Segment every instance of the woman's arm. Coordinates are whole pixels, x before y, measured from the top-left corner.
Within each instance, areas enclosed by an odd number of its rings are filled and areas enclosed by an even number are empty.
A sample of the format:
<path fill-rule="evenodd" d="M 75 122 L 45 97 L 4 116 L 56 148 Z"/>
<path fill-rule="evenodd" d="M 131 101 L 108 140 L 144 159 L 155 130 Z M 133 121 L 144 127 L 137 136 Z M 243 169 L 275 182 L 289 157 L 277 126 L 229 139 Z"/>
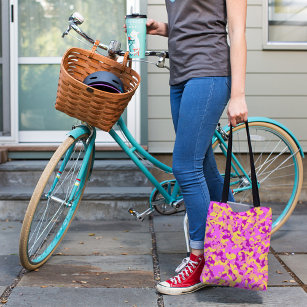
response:
<path fill-rule="evenodd" d="M 167 37 L 168 35 L 168 23 L 158 22 L 152 19 L 148 19 L 146 24 L 147 28 L 147 34 L 154 35 L 158 35 Z"/>
<path fill-rule="evenodd" d="M 230 43 L 231 80 L 231 95 L 227 111 L 229 123 L 233 126 L 236 126 L 237 124 L 247 120 L 247 107 L 245 97 L 245 87 L 246 65 L 246 40 L 245 36 L 247 0 L 226 0 L 228 24 L 228 31 Z"/>

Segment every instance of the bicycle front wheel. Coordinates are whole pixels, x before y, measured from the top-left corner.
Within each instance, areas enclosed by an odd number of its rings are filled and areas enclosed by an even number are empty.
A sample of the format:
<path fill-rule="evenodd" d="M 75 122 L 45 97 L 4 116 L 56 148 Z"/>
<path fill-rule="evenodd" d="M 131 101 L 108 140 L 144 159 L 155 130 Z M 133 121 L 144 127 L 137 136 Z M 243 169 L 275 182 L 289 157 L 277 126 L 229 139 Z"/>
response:
<path fill-rule="evenodd" d="M 33 270 L 39 267 L 46 262 L 55 250 L 65 235 L 77 210 L 82 197 L 88 176 L 92 158 L 92 152 L 89 161 L 83 160 L 84 154 L 86 150 L 86 141 L 89 135 L 85 134 L 76 139 L 69 137 L 60 145 L 50 160 L 42 174 L 37 184 L 30 201 L 26 212 L 21 231 L 19 248 L 20 260 L 21 264 L 28 270 Z M 84 178 L 80 178 L 79 172 L 83 163 L 87 163 L 87 169 Z"/>
<path fill-rule="evenodd" d="M 295 142 L 289 134 L 275 124 L 264 122 L 249 122 L 249 126 L 257 176 L 261 205 L 272 208 L 273 218 L 272 233 L 276 232 L 287 220 L 295 208 L 302 187 L 303 177 L 303 170 L 302 159 L 298 147 Z M 241 125 L 233 128 L 233 154 L 235 159 L 232 160 L 231 179 L 231 186 L 236 202 L 252 204 L 252 195 L 250 175 L 250 166 L 245 125 Z M 213 145 L 215 152 L 221 152 L 221 145 L 218 139 Z M 220 174 L 224 173 L 225 163 L 220 163 Z M 223 155 L 216 155 L 217 159 L 225 159 L 225 150 Z"/>

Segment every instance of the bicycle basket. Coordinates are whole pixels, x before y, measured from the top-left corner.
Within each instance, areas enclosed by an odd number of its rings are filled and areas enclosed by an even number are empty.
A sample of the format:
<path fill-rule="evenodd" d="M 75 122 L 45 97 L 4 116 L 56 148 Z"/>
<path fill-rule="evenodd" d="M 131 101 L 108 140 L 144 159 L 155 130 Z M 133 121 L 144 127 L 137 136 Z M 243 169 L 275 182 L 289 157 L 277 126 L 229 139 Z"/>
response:
<path fill-rule="evenodd" d="M 126 52 L 122 63 L 119 63 L 105 56 L 95 53 L 97 46 L 95 44 L 91 51 L 79 48 L 72 48 L 67 50 L 62 59 L 55 108 L 60 111 L 64 112 L 68 115 L 86 122 L 105 131 L 109 131 L 117 121 L 127 106 L 140 83 L 140 77 L 138 73 L 131 68 L 131 60 L 128 56 L 130 52 Z M 103 70 L 113 73 L 121 79 L 124 85 L 124 93 L 110 93 L 99 90 L 84 84 L 83 81 L 89 74 Z"/>

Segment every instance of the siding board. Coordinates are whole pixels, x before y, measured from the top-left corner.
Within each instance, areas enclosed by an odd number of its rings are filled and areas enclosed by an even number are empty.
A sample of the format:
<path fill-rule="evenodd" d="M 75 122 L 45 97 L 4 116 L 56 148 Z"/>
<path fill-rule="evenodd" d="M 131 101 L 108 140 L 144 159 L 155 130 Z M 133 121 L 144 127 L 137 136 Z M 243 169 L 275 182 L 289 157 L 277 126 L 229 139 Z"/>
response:
<path fill-rule="evenodd" d="M 168 41 L 166 37 L 164 37 L 148 35 L 147 38 L 147 48 L 150 50 L 167 50 L 168 48 Z"/>
<path fill-rule="evenodd" d="M 169 96 L 158 96 L 160 97 L 154 96 L 149 96 L 148 99 L 148 118 L 153 119 L 157 119 L 161 118 L 166 119 L 171 119 L 171 115 L 170 102 Z"/>
<path fill-rule="evenodd" d="M 164 96 L 169 95 L 169 75 L 167 74 L 148 74 L 148 95 L 151 96 L 157 95 L 158 96 Z"/>
<path fill-rule="evenodd" d="M 151 141 L 173 141 L 175 138 L 175 134 L 173 126 L 172 121 L 168 119 L 149 119 L 148 121 L 149 127 L 148 140 Z"/>
<path fill-rule="evenodd" d="M 306 106 L 307 102 L 306 96 L 246 96 L 247 104 L 248 104 L 249 116 L 260 116 L 274 118 L 278 120 L 282 120 L 289 112 L 289 108 L 291 108 L 291 117 L 293 120 L 301 118 L 302 119 L 306 118 L 306 113 L 302 112 L 302 110 L 306 110 Z M 171 114 L 169 96 L 148 96 L 148 111 L 150 119 L 171 119 Z M 307 126 L 307 119 L 306 124 Z"/>
<path fill-rule="evenodd" d="M 246 29 L 246 33 L 247 49 L 250 50 L 262 50 L 262 29 L 260 28 L 248 28 Z"/>
<path fill-rule="evenodd" d="M 246 95 L 253 95 L 262 96 L 266 95 L 268 96 L 283 95 L 292 95 L 307 96 L 307 74 L 264 74 L 248 73 L 246 76 Z M 290 113 L 286 115 L 288 116 L 291 114 L 291 108 L 289 108 Z"/>
<path fill-rule="evenodd" d="M 291 109 L 291 118 L 294 122 L 297 119 L 305 119 L 307 111 L 301 111 L 306 110 L 306 106 L 307 102 L 306 96 L 247 96 L 246 98 L 249 112 L 249 116 L 261 116 L 273 118 L 277 120 L 281 120 L 286 117 Z"/>
<path fill-rule="evenodd" d="M 174 129 L 171 120 L 167 119 L 149 119 L 149 134 L 148 141 L 162 141 L 166 142 L 170 141 L 174 141 L 175 137 Z M 306 126 L 306 119 L 297 119 L 293 120 L 288 118 L 279 119 L 281 118 L 271 118 L 278 121 L 282 124 L 286 126 L 290 131 L 295 132 L 296 137 L 299 141 L 306 140 L 306 133 L 305 129 L 300 129 Z M 222 126 L 226 124 L 226 120 L 223 116 L 221 122 Z"/>
<path fill-rule="evenodd" d="M 280 51 L 276 52 L 272 51 L 248 51 L 247 56 L 247 72 L 255 72 L 278 73 L 307 73 L 307 56 L 306 51 Z"/>
<path fill-rule="evenodd" d="M 262 26 L 262 6 L 248 6 L 247 9 L 247 16 L 246 27 L 249 28 L 261 28 Z"/>
<path fill-rule="evenodd" d="M 156 5 L 154 6 L 150 6 L 149 5 L 147 14 L 148 18 L 151 18 L 155 20 L 163 22 L 167 22 L 168 20 L 167 16 L 167 12 L 164 6 L 165 5 Z"/>

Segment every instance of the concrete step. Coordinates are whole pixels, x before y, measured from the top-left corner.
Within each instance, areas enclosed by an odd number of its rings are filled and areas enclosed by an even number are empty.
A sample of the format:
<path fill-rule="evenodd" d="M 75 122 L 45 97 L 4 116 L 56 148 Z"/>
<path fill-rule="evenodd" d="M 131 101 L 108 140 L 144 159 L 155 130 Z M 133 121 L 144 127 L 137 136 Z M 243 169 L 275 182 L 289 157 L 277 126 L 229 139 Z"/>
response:
<path fill-rule="evenodd" d="M 88 184 L 89 187 L 115 187 L 136 186 L 138 187 L 151 185 L 147 178 L 137 167 L 131 160 L 95 160 L 94 168 L 90 182 Z M 14 161 L 5 163 L 0 165 L 0 188 L 5 187 L 19 188 L 26 187 L 34 187 L 38 180 L 48 161 L 44 160 L 33 161 L 28 160 L 26 161 Z"/>
<path fill-rule="evenodd" d="M 86 187 L 81 203 L 77 213 L 76 218 L 80 220 L 101 220 L 118 219 L 123 220 L 136 218 L 130 216 L 127 212 L 129 208 L 133 208 L 139 211 L 143 211 L 148 208 L 149 198 L 152 188 L 150 187 Z M 18 190 L 7 187 L 0 190 L 0 220 L 23 220 L 29 201 L 32 195 L 33 189 L 27 188 L 24 187 Z"/>
<path fill-rule="evenodd" d="M 93 220 L 100 219 L 131 219 L 127 211 L 131 207 L 141 211 L 145 210 L 148 206 L 149 197 L 152 190 L 152 185 L 139 169 L 135 165 L 131 160 L 96 160 L 93 173 L 91 179 L 88 183 L 79 209 L 76 218 Z M 10 219 L 11 220 L 23 220 L 25 212 L 34 189 L 40 176 L 48 161 L 42 160 L 40 161 L 12 161 L 0 165 L 0 220 Z"/>
<path fill-rule="evenodd" d="M 123 200 L 144 199 L 148 200 L 152 189 L 151 187 L 93 187 L 87 186 L 84 193 L 83 198 L 85 200 Z M 33 192 L 33 188 L 22 187 L 17 189 L 10 187 L 1 187 L 0 192 L 0 200 L 24 200 L 28 201 L 31 197 Z"/>

